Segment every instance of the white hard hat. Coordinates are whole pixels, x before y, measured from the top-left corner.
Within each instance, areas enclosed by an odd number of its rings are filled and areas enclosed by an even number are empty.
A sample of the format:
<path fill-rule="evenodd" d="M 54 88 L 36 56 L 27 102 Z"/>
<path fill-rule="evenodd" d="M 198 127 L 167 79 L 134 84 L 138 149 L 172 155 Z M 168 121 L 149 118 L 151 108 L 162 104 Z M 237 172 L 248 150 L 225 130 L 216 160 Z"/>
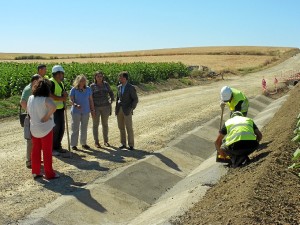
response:
<path fill-rule="evenodd" d="M 52 74 L 59 72 L 61 72 L 65 73 L 65 72 L 62 66 L 60 65 L 57 65 L 53 66 L 52 70 Z"/>
<path fill-rule="evenodd" d="M 235 117 L 236 116 L 242 116 L 243 117 L 244 116 L 242 112 L 238 111 L 236 111 L 231 114 L 231 118 Z"/>
<path fill-rule="evenodd" d="M 230 87 L 226 86 L 224 86 L 221 90 L 221 99 L 223 102 L 227 102 L 231 99 L 232 95 L 232 91 Z"/>

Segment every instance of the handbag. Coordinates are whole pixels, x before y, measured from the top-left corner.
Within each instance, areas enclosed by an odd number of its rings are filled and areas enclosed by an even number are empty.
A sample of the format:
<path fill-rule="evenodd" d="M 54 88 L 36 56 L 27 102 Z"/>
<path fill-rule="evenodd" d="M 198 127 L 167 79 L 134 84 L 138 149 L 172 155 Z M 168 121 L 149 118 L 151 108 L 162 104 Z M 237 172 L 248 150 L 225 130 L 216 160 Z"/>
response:
<path fill-rule="evenodd" d="M 23 107 L 19 106 L 19 118 L 21 127 L 24 127 L 24 123 L 25 119 L 28 114 L 27 112 L 22 112 L 22 108 Z"/>
<path fill-rule="evenodd" d="M 24 119 L 24 138 L 28 140 L 31 140 L 31 136 L 30 125 L 30 118 L 28 114 Z"/>

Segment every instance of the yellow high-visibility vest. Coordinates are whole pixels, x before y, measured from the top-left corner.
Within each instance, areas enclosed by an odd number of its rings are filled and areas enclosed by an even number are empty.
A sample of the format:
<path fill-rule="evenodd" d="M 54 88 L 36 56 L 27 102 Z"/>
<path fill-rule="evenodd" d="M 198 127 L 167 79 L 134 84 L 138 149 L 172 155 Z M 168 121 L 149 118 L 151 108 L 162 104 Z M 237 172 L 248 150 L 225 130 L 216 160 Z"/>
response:
<path fill-rule="evenodd" d="M 227 103 L 231 111 L 234 111 L 236 106 L 240 101 L 244 101 L 244 104 L 242 105 L 241 112 L 243 113 L 248 111 L 249 103 L 247 97 L 240 91 L 236 89 L 232 88 L 231 88 L 233 96 L 232 100 L 230 100 L 232 101 Z"/>
<path fill-rule="evenodd" d="M 239 141 L 244 140 L 256 140 L 257 138 L 254 132 L 254 128 L 253 127 L 254 123 L 253 120 L 247 117 L 237 116 L 234 117 L 226 121 L 225 124 L 227 132 L 227 137 L 226 135 L 225 142 L 226 146 L 229 146 Z"/>
<path fill-rule="evenodd" d="M 49 80 L 53 81 L 54 85 L 55 83 L 54 95 L 59 96 L 57 97 L 61 97 L 63 92 L 64 86 L 64 85 L 62 82 L 61 84 L 63 88 L 63 90 L 61 87 L 59 83 L 53 78 L 49 79 Z M 56 105 L 57 109 L 63 109 L 64 107 L 64 102 L 62 101 L 58 101 L 54 100 L 54 101 Z"/>

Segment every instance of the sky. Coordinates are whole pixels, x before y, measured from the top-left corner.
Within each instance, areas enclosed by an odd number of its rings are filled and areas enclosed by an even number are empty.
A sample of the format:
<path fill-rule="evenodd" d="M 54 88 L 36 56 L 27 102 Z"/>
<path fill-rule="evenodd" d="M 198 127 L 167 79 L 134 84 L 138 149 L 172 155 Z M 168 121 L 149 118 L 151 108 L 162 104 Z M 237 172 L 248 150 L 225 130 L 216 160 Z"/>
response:
<path fill-rule="evenodd" d="M 170 48 L 209 46 L 267 46 L 300 47 L 300 25 L 299 21 L 300 7 L 300 0 L 41 0 L 0 0 L 0 52 L 15 53 L 97 53 Z"/>

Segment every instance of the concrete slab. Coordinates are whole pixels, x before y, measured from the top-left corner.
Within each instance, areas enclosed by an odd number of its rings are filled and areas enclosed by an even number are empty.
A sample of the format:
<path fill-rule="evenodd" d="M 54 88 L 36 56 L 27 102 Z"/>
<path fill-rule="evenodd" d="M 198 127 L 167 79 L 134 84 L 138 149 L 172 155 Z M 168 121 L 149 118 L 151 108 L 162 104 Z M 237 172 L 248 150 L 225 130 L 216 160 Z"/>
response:
<path fill-rule="evenodd" d="M 209 121 L 202 126 L 208 127 L 209 125 L 211 128 L 215 128 L 215 129 L 219 130 L 220 122 L 220 116 L 217 117 Z"/>
<path fill-rule="evenodd" d="M 205 160 L 201 158 L 184 151 L 179 149 L 175 147 L 169 147 L 160 152 L 158 152 L 154 153 L 153 157 L 149 157 L 144 161 L 146 162 L 157 167 L 174 174 L 180 177 L 185 177 L 193 171 L 195 167 L 199 166 L 199 165 Z"/>
<path fill-rule="evenodd" d="M 256 100 L 266 105 L 268 105 L 272 103 L 274 101 L 272 99 L 267 97 L 264 95 L 260 95 L 254 98 L 256 99 Z"/>
<path fill-rule="evenodd" d="M 179 182 L 182 178 L 166 171 L 160 168 L 145 162 L 141 162 L 130 167 L 125 170 L 121 173 L 115 177 L 113 177 L 104 183 L 110 186 L 121 191 L 137 198 L 149 204 L 153 204 L 162 194 Z"/>
<path fill-rule="evenodd" d="M 209 141 L 214 142 L 219 131 L 219 128 L 215 128 L 210 126 L 204 126 L 202 127 L 193 133 L 195 135 L 201 138 L 203 138 Z"/>
<path fill-rule="evenodd" d="M 89 191 L 85 191 L 76 196 L 76 198 L 63 205 L 59 207 L 44 218 L 42 219 L 54 224 L 58 225 L 63 224 L 122 224 L 131 220 L 148 208 L 150 205 L 118 190 L 114 189 L 109 186 L 101 184 L 93 188 Z M 87 205 L 81 201 L 78 201 L 78 199 L 85 199 L 90 202 Z M 42 221 L 38 221 L 36 224 L 41 224 Z M 130 204 L 130 210 L 126 209 Z M 94 200 L 90 203 L 91 198 Z"/>
<path fill-rule="evenodd" d="M 248 111 L 247 117 L 252 118 L 252 119 L 256 117 L 259 113 L 259 111 L 255 109 L 250 107 Z"/>
<path fill-rule="evenodd" d="M 189 188 L 183 191 L 171 197 L 162 200 L 157 204 L 155 204 L 150 208 L 132 221 L 127 224 L 134 225 L 172 225 L 168 220 L 175 215 L 179 215 L 191 208 L 189 207 L 199 201 L 205 194 L 209 187 L 205 186 L 200 186 Z"/>
<path fill-rule="evenodd" d="M 276 100 L 268 106 L 267 106 L 265 110 L 261 112 L 256 116 L 254 120 L 257 125 L 260 129 L 264 126 L 272 119 L 274 115 L 282 105 L 283 105 L 287 98 L 287 96 L 285 96 L 281 98 Z"/>
<path fill-rule="evenodd" d="M 249 104 L 250 108 L 254 109 L 258 111 L 263 111 L 267 106 L 267 105 L 263 103 L 256 99 L 252 99 Z"/>
<path fill-rule="evenodd" d="M 215 149 L 214 144 L 210 141 L 203 138 L 201 138 L 193 134 L 190 135 L 183 139 L 174 146 L 185 151 L 189 153 L 202 158 L 205 159 L 209 158 L 213 153 Z"/>

